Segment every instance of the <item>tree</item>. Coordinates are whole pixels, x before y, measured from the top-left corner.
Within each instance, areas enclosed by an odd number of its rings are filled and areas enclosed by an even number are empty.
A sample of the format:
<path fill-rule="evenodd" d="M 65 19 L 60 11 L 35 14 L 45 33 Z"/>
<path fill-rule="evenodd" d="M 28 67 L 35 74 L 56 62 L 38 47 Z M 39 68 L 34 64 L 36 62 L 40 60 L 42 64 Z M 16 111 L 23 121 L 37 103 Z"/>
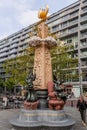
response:
<path fill-rule="evenodd" d="M 14 83 L 15 86 L 19 85 L 23 86 L 27 85 L 26 84 L 25 80 L 28 73 L 29 73 L 29 69 L 33 67 L 34 57 L 33 58 L 34 53 L 34 49 L 29 47 L 26 49 L 25 48 L 24 55 L 15 57 L 14 59 L 7 60 L 3 65 L 4 68 L 6 73 L 6 78 L 7 76 L 5 83 L 6 87 L 10 86 L 12 84 L 10 83 Z"/>
<path fill-rule="evenodd" d="M 2 78 L 0 78 L 0 91 L 3 92 L 4 86 L 4 80 L 3 82 Z"/>
<path fill-rule="evenodd" d="M 4 85 L 10 92 L 11 93 L 12 88 L 14 88 L 15 83 L 13 79 L 14 78 L 8 78 L 4 83 Z"/>
<path fill-rule="evenodd" d="M 68 46 L 63 44 L 62 42 L 58 41 L 58 45 L 51 50 L 52 59 L 52 63 L 53 71 L 55 72 L 53 72 L 57 77 L 59 81 L 72 81 L 70 80 L 78 78 L 78 73 L 76 73 L 76 69 L 75 69 L 78 64 L 78 59 L 76 58 L 71 57 L 73 56 L 73 54 L 74 50 L 73 50 L 72 46 Z M 72 49 L 72 51 L 69 51 L 69 49 Z"/>
<path fill-rule="evenodd" d="M 4 83 L 2 79 L 0 77 L 0 87 L 3 87 L 4 85 Z"/>
<path fill-rule="evenodd" d="M 58 41 L 58 45 L 51 50 L 52 60 L 52 64 L 53 70 L 58 79 L 61 80 L 68 81 L 72 79 L 73 78 L 78 78 L 78 73 L 75 68 L 77 66 L 78 62 L 77 58 L 73 58 L 72 56 L 74 51 L 72 45 L 68 46 L 61 43 L 63 42 Z M 14 81 L 15 85 L 21 84 L 19 85 L 25 86 L 26 84 L 25 79 L 28 73 L 29 73 L 29 69 L 32 68 L 33 68 L 34 60 L 34 48 L 28 47 L 29 48 L 25 49 L 24 54 L 22 56 L 18 56 L 13 59 L 7 60 L 4 64 L 4 66 L 3 64 L 5 70 L 7 79 L 6 80 L 9 78 L 12 78 Z M 32 30 L 29 34 L 30 37 L 35 35 L 37 31 L 37 27 L 36 25 L 34 29 L 33 27 L 33 32 Z M 56 39 L 59 39 L 55 36 L 57 35 L 53 35 L 49 33 L 49 35 L 50 35 Z M 73 50 L 69 52 L 69 49 Z"/>

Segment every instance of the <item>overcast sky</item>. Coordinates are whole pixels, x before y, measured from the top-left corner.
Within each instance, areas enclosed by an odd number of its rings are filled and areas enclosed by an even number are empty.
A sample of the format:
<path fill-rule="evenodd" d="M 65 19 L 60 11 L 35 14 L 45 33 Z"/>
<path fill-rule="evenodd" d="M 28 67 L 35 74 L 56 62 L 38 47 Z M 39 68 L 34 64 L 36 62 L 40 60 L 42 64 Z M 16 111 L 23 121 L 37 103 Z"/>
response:
<path fill-rule="evenodd" d="M 51 14 L 67 6 L 72 3 L 78 1 L 76 0 L 0 0 L 0 39 L 4 38 L 9 35 L 14 33 L 31 24 L 35 23 L 37 20 L 38 22 L 37 13 L 40 8 L 45 8 L 46 5 L 50 6 L 49 7 L 49 14 Z"/>

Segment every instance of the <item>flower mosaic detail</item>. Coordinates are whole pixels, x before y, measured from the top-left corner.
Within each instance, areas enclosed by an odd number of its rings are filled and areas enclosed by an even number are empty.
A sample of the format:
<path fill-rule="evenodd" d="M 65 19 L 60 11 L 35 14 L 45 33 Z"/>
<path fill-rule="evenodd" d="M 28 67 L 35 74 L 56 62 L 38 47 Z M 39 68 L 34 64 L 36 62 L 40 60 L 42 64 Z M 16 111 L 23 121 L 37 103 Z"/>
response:
<path fill-rule="evenodd" d="M 36 36 L 34 36 L 30 38 L 28 44 L 29 42 L 29 45 L 33 47 L 38 46 L 42 44 L 42 42 L 46 42 L 44 43 L 49 47 L 56 46 L 57 44 L 56 40 L 52 37 L 50 36 L 45 38 L 41 38 Z"/>

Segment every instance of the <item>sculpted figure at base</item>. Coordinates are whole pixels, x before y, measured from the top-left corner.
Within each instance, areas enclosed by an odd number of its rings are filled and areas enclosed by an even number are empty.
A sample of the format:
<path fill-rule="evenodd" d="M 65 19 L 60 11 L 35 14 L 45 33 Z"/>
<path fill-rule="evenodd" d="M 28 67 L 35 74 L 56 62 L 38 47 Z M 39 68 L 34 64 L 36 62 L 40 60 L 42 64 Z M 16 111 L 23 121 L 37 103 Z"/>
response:
<path fill-rule="evenodd" d="M 24 108 L 27 109 L 33 109 L 31 110 L 37 109 L 37 107 L 39 102 L 38 102 L 36 93 L 33 87 L 33 81 L 35 80 L 36 76 L 37 75 L 32 73 L 34 72 L 30 71 L 29 75 L 27 76 L 26 81 L 28 85 L 28 92 L 26 100 L 24 103 Z"/>
<path fill-rule="evenodd" d="M 64 106 L 65 102 L 66 101 L 62 99 L 64 99 L 64 95 L 63 94 L 62 95 L 60 91 L 59 93 L 55 90 L 55 86 L 54 83 L 50 81 L 49 83 L 48 81 L 48 92 L 49 102 L 48 103 L 49 109 L 56 110 L 62 110 Z M 59 89 L 60 89 L 60 88 L 59 87 Z"/>

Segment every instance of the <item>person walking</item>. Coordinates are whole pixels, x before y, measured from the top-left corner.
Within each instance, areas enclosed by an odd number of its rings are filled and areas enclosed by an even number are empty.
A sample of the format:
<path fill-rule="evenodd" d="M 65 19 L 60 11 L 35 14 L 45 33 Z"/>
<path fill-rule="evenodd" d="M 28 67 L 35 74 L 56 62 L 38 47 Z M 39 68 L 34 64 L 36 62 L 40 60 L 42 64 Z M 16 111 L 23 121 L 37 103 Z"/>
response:
<path fill-rule="evenodd" d="M 87 104 L 83 97 L 84 96 L 80 96 L 77 102 L 77 108 L 80 113 L 82 121 L 82 125 L 85 126 L 86 126 L 86 112 Z"/>
<path fill-rule="evenodd" d="M 3 96 L 3 102 L 2 100 L 3 104 L 3 109 L 7 108 L 8 103 L 8 99 L 7 96 Z"/>

